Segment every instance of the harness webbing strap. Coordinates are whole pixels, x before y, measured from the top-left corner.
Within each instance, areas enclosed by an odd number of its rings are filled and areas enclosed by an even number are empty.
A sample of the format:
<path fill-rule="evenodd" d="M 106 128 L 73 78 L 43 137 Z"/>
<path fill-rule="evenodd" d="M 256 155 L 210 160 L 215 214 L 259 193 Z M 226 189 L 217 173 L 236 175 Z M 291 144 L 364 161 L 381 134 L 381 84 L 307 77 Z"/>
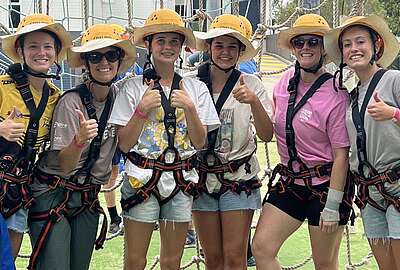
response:
<path fill-rule="evenodd" d="M 375 90 L 377 85 L 387 70 L 385 69 L 379 69 L 372 78 L 366 92 L 360 111 L 358 106 L 359 90 L 360 83 L 351 93 L 352 105 L 352 119 L 357 132 L 356 142 L 357 148 L 357 157 L 359 162 L 358 169 L 358 173 L 355 173 L 355 181 L 358 187 L 358 190 L 356 199 L 356 203 L 361 210 L 368 203 L 377 209 L 385 212 L 386 210 L 383 208 L 374 200 L 369 195 L 369 186 L 375 186 L 386 202 L 393 205 L 400 213 L 400 198 L 389 194 L 384 187 L 385 182 L 393 183 L 397 182 L 400 177 L 400 167 L 396 167 L 385 171 L 386 172 L 379 173 L 368 160 L 366 142 L 366 134 L 364 126 L 364 121 L 366 109 L 371 98 Z M 365 176 L 364 170 L 364 166 L 368 168 L 368 177 Z"/>

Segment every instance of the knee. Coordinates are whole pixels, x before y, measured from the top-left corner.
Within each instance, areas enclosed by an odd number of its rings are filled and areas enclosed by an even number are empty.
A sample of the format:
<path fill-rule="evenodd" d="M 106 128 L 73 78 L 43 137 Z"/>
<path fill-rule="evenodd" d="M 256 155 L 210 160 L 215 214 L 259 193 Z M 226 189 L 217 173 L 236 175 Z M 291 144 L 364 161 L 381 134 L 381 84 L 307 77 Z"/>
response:
<path fill-rule="evenodd" d="M 318 259 L 313 257 L 314 264 L 314 268 L 317 270 L 334 270 L 339 269 L 338 263 L 338 259 L 336 258 L 330 258 L 332 259 L 327 258 L 323 259 L 324 258 L 318 258 Z"/>
<path fill-rule="evenodd" d="M 223 253 L 224 261 L 224 268 L 231 269 L 237 269 L 242 268 L 242 266 L 247 264 L 246 259 L 246 250 L 228 249 L 224 249 L 224 255 Z"/>
<path fill-rule="evenodd" d="M 129 256 L 125 259 L 124 270 L 144 270 L 146 266 L 147 261 L 146 258 L 141 258 L 133 256 Z"/>
<path fill-rule="evenodd" d="M 179 269 L 180 263 L 180 257 L 165 256 L 161 256 L 160 259 L 160 263 L 161 269 L 172 270 L 174 270 Z"/>
<path fill-rule="evenodd" d="M 224 261 L 222 254 L 209 254 L 205 253 L 205 261 L 206 269 L 223 269 Z"/>
<path fill-rule="evenodd" d="M 277 250 L 271 246 L 273 245 L 266 244 L 269 243 L 261 240 L 261 239 L 255 237 L 254 239 L 253 237 L 253 241 L 251 246 L 253 255 L 256 259 L 257 260 L 261 258 L 274 258 L 277 256 L 278 250 Z"/>

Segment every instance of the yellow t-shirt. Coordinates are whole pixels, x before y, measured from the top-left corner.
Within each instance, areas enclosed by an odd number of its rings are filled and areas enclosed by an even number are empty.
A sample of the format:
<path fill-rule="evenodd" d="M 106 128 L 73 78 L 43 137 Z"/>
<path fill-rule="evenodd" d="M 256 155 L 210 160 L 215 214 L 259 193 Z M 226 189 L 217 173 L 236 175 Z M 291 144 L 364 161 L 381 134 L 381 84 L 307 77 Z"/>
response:
<path fill-rule="evenodd" d="M 25 124 L 25 133 L 29 122 L 30 117 L 30 113 L 23 100 L 18 89 L 16 87 L 14 82 L 9 75 L 2 75 L 0 78 L 0 121 L 2 121 L 8 117 L 14 106 L 17 108 L 17 115 L 14 121 Z M 52 82 L 48 81 L 48 85 L 50 89 L 50 95 L 45 110 L 42 115 L 39 122 L 39 127 L 37 140 L 34 149 L 39 149 L 43 142 L 45 142 L 48 137 L 50 130 L 53 111 L 60 96 L 61 92 Z M 40 103 L 41 95 L 32 86 L 30 87 L 36 106 Z M 21 147 L 24 143 L 25 135 L 23 135 L 18 142 Z"/>

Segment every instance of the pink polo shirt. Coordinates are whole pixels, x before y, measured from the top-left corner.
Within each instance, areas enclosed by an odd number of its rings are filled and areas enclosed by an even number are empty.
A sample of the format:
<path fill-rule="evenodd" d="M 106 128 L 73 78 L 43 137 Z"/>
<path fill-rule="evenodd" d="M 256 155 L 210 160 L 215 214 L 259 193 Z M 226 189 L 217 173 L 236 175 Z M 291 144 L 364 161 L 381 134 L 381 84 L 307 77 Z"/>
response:
<path fill-rule="evenodd" d="M 333 149 L 349 147 L 350 145 L 345 123 L 345 119 L 346 109 L 349 104 L 348 92 L 340 91 L 336 92 L 333 87 L 333 81 L 329 78 L 294 116 L 293 123 L 295 134 L 295 142 L 298 155 L 305 164 L 309 167 L 320 165 L 333 161 Z M 293 75 L 295 69 L 290 69 L 282 75 L 281 79 L 275 86 L 273 92 L 273 98 L 275 107 L 274 124 L 274 130 L 277 141 L 277 146 L 282 164 L 287 165 L 289 158 L 286 142 L 285 133 L 286 114 L 288 103 L 289 94 L 287 88 L 290 79 Z M 306 83 L 300 81 L 297 92 L 296 104 L 312 85 L 311 83 Z M 323 178 L 313 178 L 313 185 L 320 184 L 329 180 L 328 176 Z M 296 180 L 297 184 L 304 185 L 303 181 Z"/>

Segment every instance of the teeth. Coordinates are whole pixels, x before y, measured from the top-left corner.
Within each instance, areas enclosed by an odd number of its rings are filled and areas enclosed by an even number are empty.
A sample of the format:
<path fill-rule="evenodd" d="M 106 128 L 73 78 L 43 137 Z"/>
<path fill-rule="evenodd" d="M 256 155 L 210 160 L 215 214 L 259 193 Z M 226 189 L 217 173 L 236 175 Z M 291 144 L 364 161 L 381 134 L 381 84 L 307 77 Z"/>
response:
<path fill-rule="evenodd" d="M 101 69 L 97 69 L 101 72 L 107 72 L 111 70 L 110 68 L 103 68 Z"/>
<path fill-rule="evenodd" d="M 357 55 L 353 55 L 355 56 L 351 56 L 350 59 L 352 60 L 361 58 L 363 56 Z"/>
<path fill-rule="evenodd" d="M 309 53 L 304 53 L 300 55 L 303 57 L 312 57 L 313 54 Z"/>

